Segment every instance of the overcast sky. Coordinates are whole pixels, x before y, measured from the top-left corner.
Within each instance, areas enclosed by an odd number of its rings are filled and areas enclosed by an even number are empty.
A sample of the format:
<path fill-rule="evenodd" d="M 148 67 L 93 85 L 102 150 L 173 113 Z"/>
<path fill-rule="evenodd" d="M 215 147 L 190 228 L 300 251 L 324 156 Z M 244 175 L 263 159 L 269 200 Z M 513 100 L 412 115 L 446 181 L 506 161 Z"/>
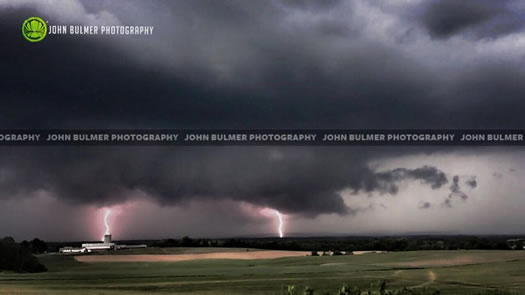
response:
<path fill-rule="evenodd" d="M 520 0 L 476 1 L 448 0 L 269 0 L 263 1 L 223 0 L 161 1 L 47 0 L 0 0 L 0 24 L 2 32 L 0 84 L 0 127 L 5 128 L 385 128 L 523 128 L 525 104 L 525 5 Z M 105 208 L 111 208 L 110 224 L 116 239 L 179 237 L 186 235 L 205 237 L 276 234 L 276 219 L 263 208 L 277 209 L 286 215 L 285 232 L 300 234 L 350 234 L 431 232 L 448 233 L 523 233 L 522 221 L 525 151 L 517 148 L 457 148 L 226 147 L 174 148 L 144 147 L 0 147 L 0 234 L 25 239 L 37 236 L 47 240 L 98 239 L 104 230 L 102 219 Z M 48 36 L 42 42 L 31 44 L 20 35 L 21 23 L 30 16 L 40 16 L 50 24 L 146 25 L 155 27 L 153 36 Z"/>

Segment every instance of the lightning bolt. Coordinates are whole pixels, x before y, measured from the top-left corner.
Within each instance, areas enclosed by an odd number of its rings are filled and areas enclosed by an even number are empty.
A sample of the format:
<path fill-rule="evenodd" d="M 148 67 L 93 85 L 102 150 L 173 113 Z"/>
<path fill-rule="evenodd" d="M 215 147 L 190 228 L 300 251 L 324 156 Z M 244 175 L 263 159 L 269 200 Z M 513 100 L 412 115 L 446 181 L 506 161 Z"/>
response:
<path fill-rule="evenodd" d="M 104 224 L 106 229 L 105 234 L 106 235 L 110 234 L 110 230 L 108 222 L 108 220 L 107 220 L 111 212 L 111 210 L 110 209 L 106 209 L 105 215 L 104 218 Z M 101 239 L 104 240 L 104 239 L 105 238 Z"/>
<path fill-rule="evenodd" d="M 281 238 L 283 238 L 283 225 L 284 223 L 282 214 L 279 211 L 275 210 L 274 209 L 274 213 L 277 215 L 279 222 L 279 228 L 278 226 L 279 236 Z"/>

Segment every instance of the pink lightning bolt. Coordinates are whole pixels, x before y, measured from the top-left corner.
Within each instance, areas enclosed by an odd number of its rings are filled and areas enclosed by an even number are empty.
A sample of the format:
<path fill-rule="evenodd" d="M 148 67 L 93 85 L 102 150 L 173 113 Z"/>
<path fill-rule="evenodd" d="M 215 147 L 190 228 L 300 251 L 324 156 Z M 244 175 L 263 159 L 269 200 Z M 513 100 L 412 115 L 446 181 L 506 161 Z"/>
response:
<path fill-rule="evenodd" d="M 111 210 L 110 209 L 106 209 L 105 215 L 104 218 L 104 224 L 106 229 L 105 234 L 105 235 L 109 235 L 110 234 L 110 230 L 108 222 L 108 218 L 111 212 Z M 104 241 L 104 237 L 103 236 L 102 241 Z"/>
<path fill-rule="evenodd" d="M 284 222 L 283 221 L 283 217 L 281 213 L 279 211 L 275 210 L 274 211 L 274 212 L 277 216 L 279 220 L 279 228 L 278 226 L 279 236 L 281 238 L 283 238 L 283 226 Z"/>
<path fill-rule="evenodd" d="M 264 209 L 260 209 L 259 213 L 263 216 L 267 218 L 274 218 L 276 215 L 279 224 L 278 229 L 279 237 L 282 238 L 284 237 L 284 226 L 286 215 L 281 214 L 278 210 L 269 208 L 262 208 Z"/>

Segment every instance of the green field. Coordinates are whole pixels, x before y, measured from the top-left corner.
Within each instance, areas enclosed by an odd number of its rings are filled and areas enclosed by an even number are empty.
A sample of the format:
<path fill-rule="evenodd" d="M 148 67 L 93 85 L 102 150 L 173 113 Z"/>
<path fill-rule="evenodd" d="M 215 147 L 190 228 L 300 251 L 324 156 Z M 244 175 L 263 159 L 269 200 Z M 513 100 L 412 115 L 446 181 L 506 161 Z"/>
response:
<path fill-rule="evenodd" d="M 283 294 L 287 285 L 296 284 L 301 291 L 303 286 L 312 286 L 318 295 L 329 291 L 332 295 L 344 283 L 360 287 L 368 287 L 373 282 L 385 279 L 390 287 L 431 288 L 441 289 L 441 294 L 477 294 L 481 291 L 496 288 L 510 291 L 516 294 L 525 294 L 525 251 L 415 251 L 381 254 L 372 254 L 325 257 L 299 257 L 268 260 L 202 260 L 168 263 L 79 263 L 72 256 L 49 255 L 39 256 L 40 260 L 50 269 L 47 273 L 29 274 L 0 273 L 0 294 L 193 294 Z M 180 251 L 186 253 L 197 250 L 187 249 L 183 250 L 164 250 L 170 253 Z"/>

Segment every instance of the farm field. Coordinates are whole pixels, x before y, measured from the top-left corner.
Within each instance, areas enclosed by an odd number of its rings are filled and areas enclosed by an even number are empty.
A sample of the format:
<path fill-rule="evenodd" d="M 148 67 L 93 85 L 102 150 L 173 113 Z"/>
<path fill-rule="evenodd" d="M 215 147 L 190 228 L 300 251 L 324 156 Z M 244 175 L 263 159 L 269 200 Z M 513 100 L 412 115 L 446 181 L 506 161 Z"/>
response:
<path fill-rule="evenodd" d="M 509 291 L 513 294 L 525 294 L 525 251 L 420 251 L 338 256 L 312 257 L 286 257 L 271 259 L 202 259 L 173 262 L 80 262 L 72 256 L 64 256 L 53 254 L 38 257 L 49 269 L 48 273 L 30 274 L 0 273 L 0 294 L 185 294 L 203 294 L 212 295 L 235 294 L 285 294 L 285 290 L 288 285 L 296 285 L 301 293 L 304 286 L 309 286 L 315 289 L 317 294 L 336 294 L 336 290 L 343 284 L 364 288 L 379 280 L 385 280 L 390 287 L 427 288 L 435 288 L 441 290 L 441 294 L 474 294 L 495 288 Z M 167 253 L 183 253 L 187 254 L 204 253 L 211 253 L 211 250 L 175 250 L 162 249 Z M 223 254 L 229 252 L 218 249 Z M 137 254 L 146 254 L 142 251 Z"/>
<path fill-rule="evenodd" d="M 250 251 L 246 250 L 246 251 L 208 253 L 188 254 L 143 254 L 121 255 L 87 255 L 75 256 L 75 259 L 80 262 L 94 263 L 107 262 L 174 262 L 198 260 L 223 259 L 247 260 L 264 259 L 273 259 L 287 257 L 303 257 L 307 256 L 309 252 L 301 251 L 262 251 L 254 250 Z"/>

